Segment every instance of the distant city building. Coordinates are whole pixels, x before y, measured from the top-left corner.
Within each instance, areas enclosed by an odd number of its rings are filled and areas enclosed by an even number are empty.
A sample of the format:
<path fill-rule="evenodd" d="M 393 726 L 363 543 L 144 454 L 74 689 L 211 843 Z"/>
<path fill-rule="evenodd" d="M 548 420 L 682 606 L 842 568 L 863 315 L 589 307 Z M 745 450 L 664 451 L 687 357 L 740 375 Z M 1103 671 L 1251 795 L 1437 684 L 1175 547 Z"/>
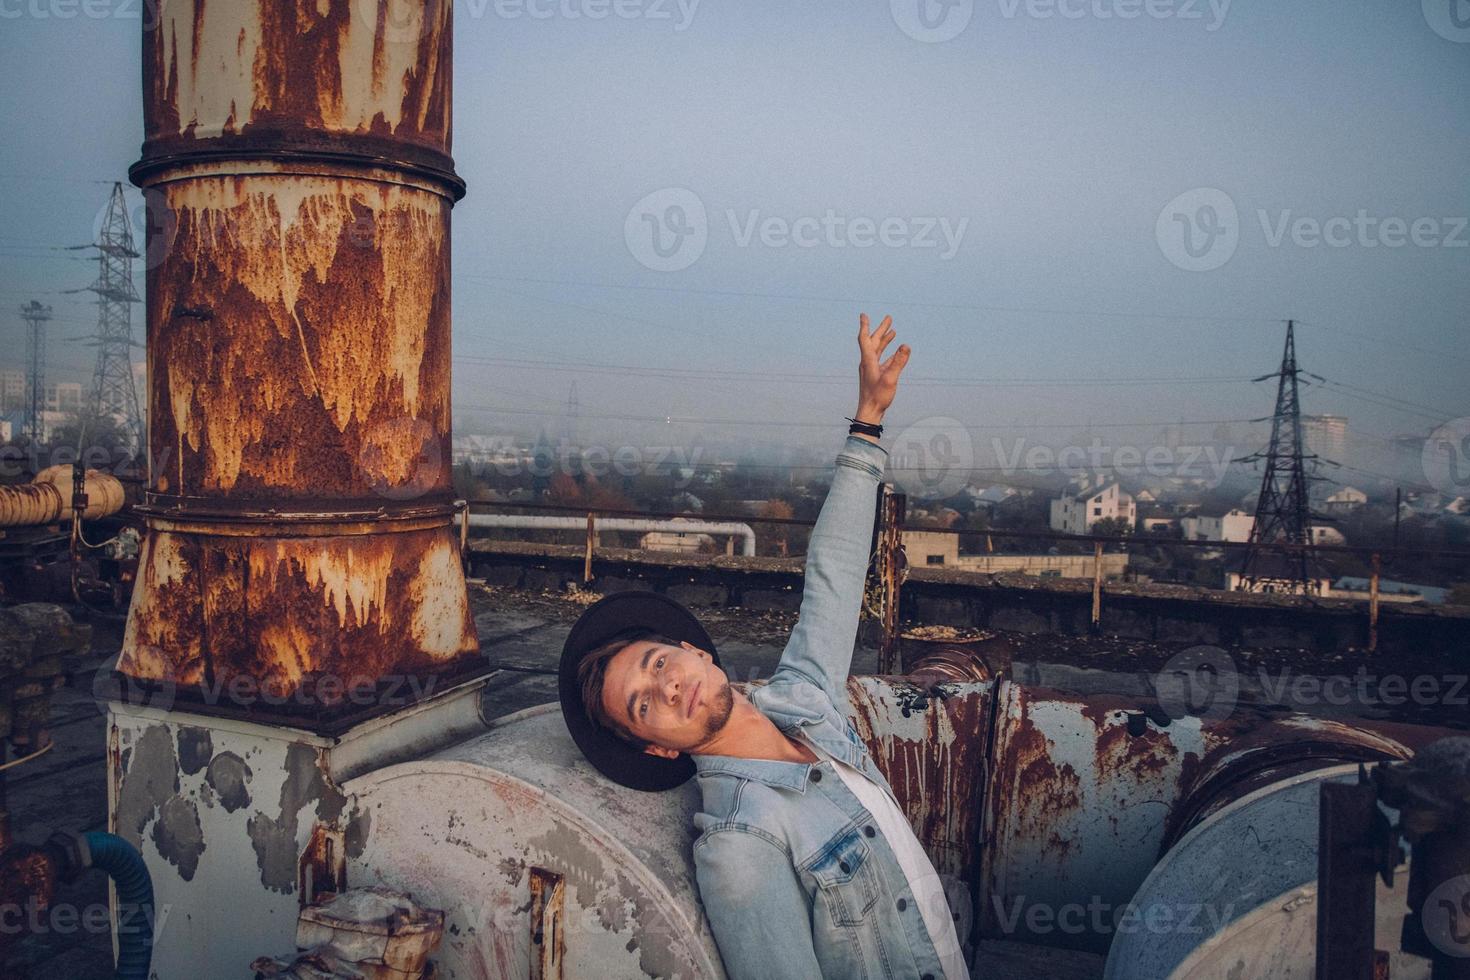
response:
<path fill-rule="evenodd" d="M 1092 578 L 1094 574 L 1094 555 L 1008 554 L 961 555 L 958 550 L 959 535 L 951 533 L 919 530 L 902 530 L 901 535 L 905 556 L 910 567 L 942 567 L 993 574 L 1012 572 L 1046 578 Z M 1120 579 L 1128 569 L 1129 558 L 1127 554 L 1103 554 L 1102 568 L 1104 579 Z"/>
<path fill-rule="evenodd" d="M 77 413 L 81 411 L 82 399 L 82 384 L 75 382 L 47 382 L 44 388 L 44 410 L 48 412 L 61 413 Z"/>
<path fill-rule="evenodd" d="M 697 552 L 714 547 L 714 538 L 708 533 L 684 532 L 654 531 L 644 533 L 639 540 L 639 548 L 643 550 L 681 552 Z M 671 520 L 679 523 L 685 519 L 676 517 Z"/>
<path fill-rule="evenodd" d="M 1249 540 L 1254 521 L 1254 515 L 1237 508 L 1218 516 L 1194 515 L 1181 518 L 1179 523 L 1183 537 L 1187 540 L 1245 543 Z"/>
<path fill-rule="evenodd" d="M 1136 504 L 1133 497 L 1127 493 L 1113 480 L 1094 487 L 1085 484 L 1069 487 L 1061 497 L 1050 501 L 1050 528 L 1064 533 L 1087 534 L 1098 521 L 1106 519 L 1122 519 L 1132 528 L 1136 520 Z"/>
<path fill-rule="evenodd" d="M 1328 513 L 1339 514 L 1347 514 L 1365 505 L 1368 500 L 1367 494 L 1362 491 L 1350 486 L 1344 486 L 1325 498 L 1324 508 Z"/>
<path fill-rule="evenodd" d="M 1013 487 L 1002 485 L 995 485 L 982 488 L 971 485 L 965 488 L 965 492 L 973 502 L 982 504 L 999 505 L 1021 496 L 1020 491 Z"/>
<path fill-rule="evenodd" d="M 19 370 L 0 370 L 0 411 L 9 412 L 25 409 L 27 388 L 25 373 Z"/>
<path fill-rule="evenodd" d="M 1341 531 L 1334 527 L 1319 525 L 1314 525 L 1310 528 L 1313 544 L 1317 545 L 1332 546 L 1346 544 L 1346 538 Z"/>
<path fill-rule="evenodd" d="M 1254 593 L 1298 595 L 1307 594 L 1317 597 L 1325 596 L 1331 589 L 1331 579 L 1318 568 L 1310 569 L 1306 584 L 1296 579 L 1300 571 L 1295 564 L 1279 553 L 1267 553 L 1259 556 L 1253 566 L 1254 581 L 1248 588 L 1238 568 L 1227 571 L 1225 588 L 1230 591 L 1245 591 Z"/>
<path fill-rule="evenodd" d="M 1348 417 L 1337 415 L 1302 415 L 1302 427 L 1306 440 L 1308 452 L 1335 462 L 1341 462 L 1345 457 L 1347 445 Z"/>
<path fill-rule="evenodd" d="M 1420 603 L 1442 605 L 1448 603 L 1449 589 L 1390 580 L 1381 578 L 1379 582 L 1379 600 L 1383 602 L 1408 603 Z M 1368 578 L 1344 576 L 1332 583 L 1328 595 L 1333 598 L 1339 598 L 1367 600 L 1371 598 L 1371 584 Z"/>

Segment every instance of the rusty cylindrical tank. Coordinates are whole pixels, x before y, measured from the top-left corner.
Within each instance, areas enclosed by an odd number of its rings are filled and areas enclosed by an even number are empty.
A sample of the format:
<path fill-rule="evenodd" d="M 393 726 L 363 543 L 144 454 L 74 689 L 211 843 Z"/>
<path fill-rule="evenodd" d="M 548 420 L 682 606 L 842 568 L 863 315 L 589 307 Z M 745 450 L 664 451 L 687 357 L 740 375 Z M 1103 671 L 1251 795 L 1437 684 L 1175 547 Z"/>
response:
<path fill-rule="evenodd" d="M 450 210 L 465 190 L 451 159 L 451 3 L 447 0 L 381 4 L 356 0 L 160 0 L 144 23 L 143 76 L 146 141 L 130 175 L 148 202 L 147 334 L 152 474 L 144 512 L 149 528 L 118 670 L 131 679 L 176 685 L 181 700 L 203 694 L 207 711 L 235 678 L 249 678 L 292 714 L 330 717 L 346 704 L 335 692 L 393 680 L 467 674 L 480 666 L 452 514 L 450 434 Z"/>

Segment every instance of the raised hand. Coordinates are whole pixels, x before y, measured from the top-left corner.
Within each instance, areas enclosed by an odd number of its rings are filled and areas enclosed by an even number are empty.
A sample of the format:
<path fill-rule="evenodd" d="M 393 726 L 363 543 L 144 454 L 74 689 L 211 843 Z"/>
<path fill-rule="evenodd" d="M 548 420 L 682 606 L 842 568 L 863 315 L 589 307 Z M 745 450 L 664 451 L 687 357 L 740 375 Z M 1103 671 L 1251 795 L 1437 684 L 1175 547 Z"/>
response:
<path fill-rule="evenodd" d="M 907 344 L 900 345 L 886 361 L 881 360 L 883 352 L 896 336 L 891 316 L 885 316 L 876 329 L 870 331 L 868 314 L 864 313 L 860 315 L 859 343 L 861 352 L 858 412 L 853 417 L 864 422 L 879 423 L 894 399 L 900 374 L 908 362 L 911 350 Z"/>

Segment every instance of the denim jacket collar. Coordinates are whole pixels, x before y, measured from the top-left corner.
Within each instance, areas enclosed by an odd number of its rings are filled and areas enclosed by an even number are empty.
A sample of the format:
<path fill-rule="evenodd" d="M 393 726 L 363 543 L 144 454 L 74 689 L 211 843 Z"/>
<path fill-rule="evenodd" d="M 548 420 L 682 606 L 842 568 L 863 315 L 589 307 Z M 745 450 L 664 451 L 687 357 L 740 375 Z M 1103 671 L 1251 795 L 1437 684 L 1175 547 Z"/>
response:
<path fill-rule="evenodd" d="M 814 768 L 813 764 L 744 758 L 731 756 L 693 754 L 692 758 L 698 774 L 724 773 L 754 780 L 776 787 L 788 788 L 805 793 L 810 771 Z"/>

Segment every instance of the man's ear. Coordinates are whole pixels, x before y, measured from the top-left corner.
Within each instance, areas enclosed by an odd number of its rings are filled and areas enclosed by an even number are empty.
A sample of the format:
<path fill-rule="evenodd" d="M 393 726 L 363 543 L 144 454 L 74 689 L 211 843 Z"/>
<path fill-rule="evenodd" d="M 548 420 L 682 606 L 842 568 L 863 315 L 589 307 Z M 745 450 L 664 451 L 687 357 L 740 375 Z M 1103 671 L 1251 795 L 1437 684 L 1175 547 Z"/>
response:
<path fill-rule="evenodd" d="M 678 758 L 681 753 L 676 750 L 661 746 L 651 744 L 644 747 L 644 753 L 663 758 L 672 760 Z"/>

